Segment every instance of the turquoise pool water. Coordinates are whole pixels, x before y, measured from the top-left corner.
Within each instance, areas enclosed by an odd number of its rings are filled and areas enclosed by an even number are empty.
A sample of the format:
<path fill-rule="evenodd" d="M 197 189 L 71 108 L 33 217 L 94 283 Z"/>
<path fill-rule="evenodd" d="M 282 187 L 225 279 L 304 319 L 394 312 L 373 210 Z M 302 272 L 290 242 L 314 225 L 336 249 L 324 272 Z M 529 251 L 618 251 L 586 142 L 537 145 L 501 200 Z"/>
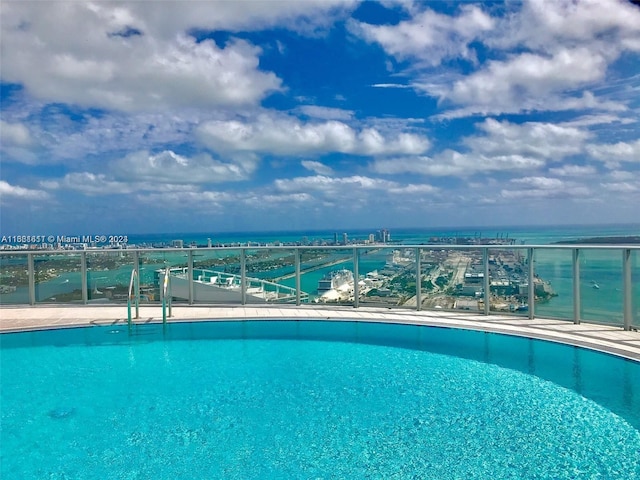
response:
<path fill-rule="evenodd" d="M 626 479 L 640 478 L 640 364 L 591 351 L 546 342 L 484 333 L 439 328 L 354 322 L 278 321 L 171 323 L 164 334 L 160 325 L 139 326 L 131 337 L 125 328 L 97 327 L 1 335 L 1 478 L 6 479 L 349 479 L 585 478 Z"/>

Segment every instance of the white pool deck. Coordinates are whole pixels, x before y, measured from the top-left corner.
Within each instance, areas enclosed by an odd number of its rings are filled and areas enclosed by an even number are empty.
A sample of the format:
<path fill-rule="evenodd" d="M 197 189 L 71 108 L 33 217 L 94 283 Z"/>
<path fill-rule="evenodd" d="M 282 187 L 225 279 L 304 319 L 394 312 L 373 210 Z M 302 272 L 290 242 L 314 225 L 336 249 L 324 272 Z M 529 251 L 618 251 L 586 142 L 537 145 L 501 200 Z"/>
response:
<path fill-rule="evenodd" d="M 412 324 L 465 329 L 508 334 L 559 342 L 593 349 L 640 361 L 640 332 L 635 330 L 625 331 L 619 327 L 586 323 L 576 325 L 566 320 L 520 317 L 504 315 L 488 315 L 435 311 L 393 310 L 385 308 L 363 307 L 355 308 L 351 307 L 279 306 L 202 306 L 174 305 L 169 322 L 216 320 L 253 320 L 288 319 L 299 320 L 310 319 L 340 321 L 348 320 Z M 125 325 L 127 321 L 127 306 L 44 306 L 0 306 L 0 332 L 10 332 L 79 326 L 112 325 Z M 160 306 L 140 306 L 140 318 L 132 320 L 139 323 L 162 322 L 162 310 Z"/>

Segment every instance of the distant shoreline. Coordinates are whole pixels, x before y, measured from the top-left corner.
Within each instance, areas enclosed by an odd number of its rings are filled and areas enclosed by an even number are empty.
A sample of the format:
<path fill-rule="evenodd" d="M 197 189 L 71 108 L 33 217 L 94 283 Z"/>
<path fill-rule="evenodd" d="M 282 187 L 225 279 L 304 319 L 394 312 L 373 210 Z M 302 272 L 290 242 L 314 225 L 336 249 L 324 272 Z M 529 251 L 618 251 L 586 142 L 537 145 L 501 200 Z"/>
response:
<path fill-rule="evenodd" d="M 624 245 L 633 245 L 640 244 L 640 236 L 612 236 L 608 237 L 598 237 L 582 238 L 574 240 L 566 240 L 554 242 L 554 244 L 594 244 L 599 245 L 603 244 Z"/>

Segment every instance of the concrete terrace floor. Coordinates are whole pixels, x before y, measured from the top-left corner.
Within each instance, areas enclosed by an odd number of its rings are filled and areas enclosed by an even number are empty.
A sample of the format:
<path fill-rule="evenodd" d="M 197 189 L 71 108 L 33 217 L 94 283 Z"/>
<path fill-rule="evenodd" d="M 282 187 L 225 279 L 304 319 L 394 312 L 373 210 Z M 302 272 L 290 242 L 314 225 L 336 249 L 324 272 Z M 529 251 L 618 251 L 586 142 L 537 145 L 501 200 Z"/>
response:
<path fill-rule="evenodd" d="M 200 306 L 174 305 L 169 322 L 216 320 L 271 319 L 305 319 L 343 321 L 349 320 L 414 324 L 494 332 L 554 341 L 593 349 L 640 361 L 640 331 L 625 331 L 618 327 L 585 323 L 576 325 L 569 321 L 539 318 L 531 320 L 525 317 L 498 315 L 485 316 L 478 314 L 443 311 L 392 310 L 384 308 L 364 307 L 356 308 L 350 307 L 284 306 Z M 127 321 L 127 306 L 52 306 L 0 306 L 0 329 L 1 333 L 43 329 L 103 325 L 125 325 Z M 162 322 L 162 310 L 160 306 L 146 306 L 140 306 L 140 318 L 133 320 L 137 323 Z"/>

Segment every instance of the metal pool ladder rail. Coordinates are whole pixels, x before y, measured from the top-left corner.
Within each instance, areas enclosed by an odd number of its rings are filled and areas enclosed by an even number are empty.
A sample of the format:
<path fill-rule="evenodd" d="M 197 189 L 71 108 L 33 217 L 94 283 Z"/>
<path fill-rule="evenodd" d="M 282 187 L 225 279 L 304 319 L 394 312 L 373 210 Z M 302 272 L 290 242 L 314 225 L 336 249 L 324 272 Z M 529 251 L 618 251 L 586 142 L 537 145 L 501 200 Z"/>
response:
<path fill-rule="evenodd" d="M 127 301 L 127 317 L 129 330 L 131 331 L 133 325 L 131 308 L 133 299 L 135 305 L 135 318 L 139 319 L 139 294 L 140 288 L 139 279 L 136 269 L 132 270 Z M 172 297 L 171 292 L 170 269 L 166 267 L 163 277 L 163 285 L 161 290 L 162 300 L 162 309 L 163 327 L 166 326 L 167 317 L 172 317 Z"/>
<path fill-rule="evenodd" d="M 138 274 L 136 269 L 133 269 L 131 275 L 128 294 L 127 302 L 128 322 L 128 326 L 130 330 L 132 327 L 132 318 L 131 305 L 133 299 L 135 302 L 135 318 L 138 319 L 139 317 L 139 295 L 140 287 Z M 135 295 L 134 292 L 134 285 L 135 287 Z"/>
<path fill-rule="evenodd" d="M 171 290 L 170 269 L 167 267 L 165 270 L 163 283 L 162 294 L 162 306 L 163 322 L 163 326 L 166 326 L 167 312 L 168 308 L 168 317 L 172 317 L 172 299 Z"/>

